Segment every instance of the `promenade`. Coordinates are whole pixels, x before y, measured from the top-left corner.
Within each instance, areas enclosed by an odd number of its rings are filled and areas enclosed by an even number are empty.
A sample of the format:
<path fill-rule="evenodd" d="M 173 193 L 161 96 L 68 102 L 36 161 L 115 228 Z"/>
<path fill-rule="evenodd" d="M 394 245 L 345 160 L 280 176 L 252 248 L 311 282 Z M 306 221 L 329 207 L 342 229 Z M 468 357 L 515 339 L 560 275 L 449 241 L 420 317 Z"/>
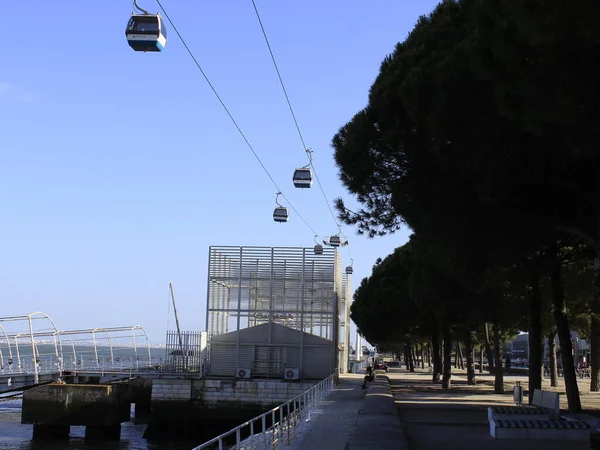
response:
<path fill-rule="evenodd" d="M 375 381 L 369 384 L 367 391 L 360 388 L 365 374 L 346 374 L 340 376 L 340 382 L 326 400 L 321 403 L 320 408 L 311 415 L 311 419 L 300 426 L 291 446 L 285 446 L 286 450 L 403 450 L 408 450 L 399 417 L 391 392 L 387 377 L 379 375 Z"/>
<path fill-rule="evenodd" d="M 505 380 L 505 394 L 493 394 L 493 375 L 479 375 L 477 386 L 467 386 L 465 372 L 457 371 L 452 377 L 453 389 L 442 390 L 440 384 L 434 384 L 426 370 L 410 373 L 402 369 L 392 368 L 385 375 L 379 374 L 366 391 L 361 389 L 362 374 L 349 374 L 340 376 L 340 383 L 307 422 L 300 427 L 291 445 L 284 448 L 291 450 L 430 450 L 438 449 L 451 450 L 481 449 L 492 450 L 581 450 L 590 448 L 589 442 L 494 440 L 489 435 L 489 424 L 487 418 L 487 407 L 494 405 L 513 405 L 512 388 L 517 380 L 526 385 L 526 377 L 508 376 Z M 597 409 L 600 413 L 600 393 L 591 393 L 582 382 L 582 403 L 585 409 Z M 566 408 L 566 397 L 563 389 L 560 408 Z M 544 389 L 549 389 L 549 381 L 544 381 Z M 551 388 L 560 392 L 561 388 Z"/>

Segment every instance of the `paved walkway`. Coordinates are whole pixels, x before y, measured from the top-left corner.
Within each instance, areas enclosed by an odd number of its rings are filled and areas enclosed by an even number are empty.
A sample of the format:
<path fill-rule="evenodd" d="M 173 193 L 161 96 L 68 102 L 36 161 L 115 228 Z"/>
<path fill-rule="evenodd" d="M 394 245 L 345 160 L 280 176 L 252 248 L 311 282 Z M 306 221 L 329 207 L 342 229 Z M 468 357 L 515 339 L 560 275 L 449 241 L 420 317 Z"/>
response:
<path fill-rule="evenodd" d="M 452 375 L 453 389 L 443 391 L 440 385 L 431 382 L 431 375 L 424 371 L 412 373 L 392 367 L 386 375 L 379 374 L 366 391 L 361 389 L 363 374 L 349 374 L 340 376 L 340 382 L 330 395 L 312 415 L 311 419 L 300 426 L 291 446 L 284 447 L 288 450 L 465 450 L 471 449 L 500 450 L 581 450 L 590 448 L 589 442 L 576 442 L 544 440 L 527 441 L 517 440 L 495 440 L 490 437 L 487 416 L 487 407 L 494 405 L 512 405 L 512 377 L 506 377 L 506 394 L 493 394 L 493 377 L 479 376 L 480 384 L 468 387 L 465 375 L 459 372 Z M 600 394 L 592 393 L 583 403 L 589 405 L 600 403 Z"/>
<path fill-rule="evenodd" d="M 493 387 L 486 384 L 480 384 L 476 386 L 467 386 L 465 377 L 458 375 L 452 377 L 453 386 L 452 390 L 442 390 L 440 384 L 431 383 L 431 375 L 423 372 L 409 373 L 399 369 L 391 369 L 388 374 L 402 423 L 406 433 L 410 450 L 428 450 L 433 449 L 456 450 L 472 449 L 501 450 L 581 450 L 590 448 L 589 442 L 580 442 L 541 440 L 495 440 L 489 436 L 489 423 L 487 419 L 487 406 L 498 405 L 512 405 L 512 391 L 508 389 L 506 394 L 493 394 Z"/>
<path fill-rule="evenodd" d="M 364 374 L 346 374 L 340 376 L 340 382 L 326 400 L 322 402 L 319 409 L 311 414 L 311 419 L 300 426 L 297 433 L 290 446 L 285 446 L 286 450 L 409 450 L 401 444 L 405 440 L 394 403 L 387 377 L 379 376 L 366 390 L 360 389 Z"/>

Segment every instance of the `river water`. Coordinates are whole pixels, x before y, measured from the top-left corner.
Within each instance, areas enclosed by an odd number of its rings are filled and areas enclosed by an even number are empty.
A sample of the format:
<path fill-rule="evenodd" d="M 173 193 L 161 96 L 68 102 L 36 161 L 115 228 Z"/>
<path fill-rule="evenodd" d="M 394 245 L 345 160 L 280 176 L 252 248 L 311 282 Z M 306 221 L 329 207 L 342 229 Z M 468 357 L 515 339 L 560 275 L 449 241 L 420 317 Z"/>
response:
<path fill-rule="evenodd" d="M 18 397 L 7 398 L 15 393 L 0 395 L 0 450 L 72 450 L 76 449 L 97 450 L 189 450 L 203 442 L 148 442 L 143 436 L 147 426 L 145 422 L 134 419 L 133 414 L 131 420 L 122 424 L 120 442 L 112 442 L 91 444 L 84 442 L 85 426 L 71 426 L 69 442 L 32 441 L 33 425 L 21 424 L 21 409 L 22 399 Z M 70 358 L 68 351 L 71 347 L 66 345 L 64 349 L 65 357 L 65 369 L 75 368 L 76 360 L 79 367 L 93 367 L 97 357 L 101 364 L 108 363 L 109 358 L 115 363 L 121 361 L 127 366 L 131 366 L 136 359 L 136 354 L 132 348 L 116 346 L 110 351 L 106 346 L 98 346 L 97 350 L 89 346 L 76 346 L 77 357 Z M 41 357 L 41 370 L 55 368 L 54 346 L 47 344 L 40 344 L 38 351 Z M 156 363 L 160 363 L 165 356 L 165 348 L 150 348 L 151 359 Z M 25 368 L 30 361 L 32 352 L 30 348 L 23 346 L 20 350 L 21 359 Z M 0 342 L 0 355 L 4 355 L 4 360 L 0 370 L 4 373 L 7 369 L 8 351 Z M 137 354 L 141 356 L 142 363 L 146 363 L 148 359 L 148 350 L 141 346 L 137 350 Z M 14 366 L 18 364 L 15 356 Z"/>
<path fill-rule="evenodd" d="M 132 414 L 132 420 L 122 424 L 120 442 L 97 443 L 93 444 L 84 442 L 85 426 L 72 426 L 70 430 L 70 437 L 68 442 L 63 441 L 54 443 L 46 441 L 32 441 L 33 425 L 27 425 L 21 424 L 21 398 L 5 400 L 0 399 L 0 450 L 72 450 L 76 449 L 99 450 L 189 450 L 202 442 L 170 442 L 150 443 L 143 436 L 146 429 L 146 424 L 135 420 Z"/>

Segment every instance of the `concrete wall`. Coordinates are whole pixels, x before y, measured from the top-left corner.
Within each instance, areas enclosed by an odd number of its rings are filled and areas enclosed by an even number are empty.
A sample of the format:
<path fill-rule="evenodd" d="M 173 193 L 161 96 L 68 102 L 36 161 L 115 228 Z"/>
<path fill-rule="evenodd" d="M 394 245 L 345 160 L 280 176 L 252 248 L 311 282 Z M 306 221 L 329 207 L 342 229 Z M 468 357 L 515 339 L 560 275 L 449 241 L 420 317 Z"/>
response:
<path fill-rule="evenodd" d="M 147 439 L 168 440 L 176 438 L 204 442 L 239 425 L 303 393 L 319 381 L 292 382 L 260 380 L 233 380 L 160 378 L 152 380 L 152 398 L 146 434 Z"/>
<path fill-rule="evenodd" d="M 317 383 L 317 381 L 291 382 L 260 380 L 250 380 L 246 381 L 236 380 L 215 380 L 205 379 L 193 380 L 164 378 L 162 379 L 154 379 L 152 385 L 152 402 L 194 401 L 205 407 L 216 409 L 235 407 L 255 407 L 259 406 L 266 407 L 281 404 L 303 393 Z"/>
<path fill-rule="evenodd" d="M 291 382 L 260 380 L 252 380 L 246 381 L 234 380 L 195 380 L 193 388 L 193 392 L 194 398 L 202 401 L 205 406 L 212 408 L 217 408 L 239 404 L 244 404 L 261 405 L 265 407 L 283 403 L 303 393 L 317 383 L 317 381 Z"/>
<path fill-rule="evenodd" d="M 173 379 L 166 378 L 162 379 L 152 379 L 152 402 L 157 401 L 187 401 L 191 400 L 192 384 L 192 380 L 186 379 Z"/>

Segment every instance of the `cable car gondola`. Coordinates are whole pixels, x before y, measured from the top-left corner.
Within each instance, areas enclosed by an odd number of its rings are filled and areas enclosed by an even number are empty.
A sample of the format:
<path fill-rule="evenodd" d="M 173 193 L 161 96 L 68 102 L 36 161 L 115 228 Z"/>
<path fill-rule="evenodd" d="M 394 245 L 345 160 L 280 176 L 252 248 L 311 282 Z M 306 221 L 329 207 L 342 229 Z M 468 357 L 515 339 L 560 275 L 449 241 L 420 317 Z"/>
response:
<path fill-rule="evenodd" d="M 329 245 L 333 247 L 339 247 L 341 244 L 341 239 L 339 235 L 334 235 L 330 237 L 329 241 Z"/>
<path fill-rule="evenodd" d="M 283 206 L 278 203 L 278 196 L 281 195 L 281 192 L 278 192 L 276 198 L 276 202 L 277 206 L 274 210 L 273 214 L 273 218 L 275 222 L 287 222 L 289 217 L 288 208 Z"/>
<path fill-rule="evenodd" d="M 323 247 L 321 244 L 317 243 L 316 238 L 319 236 L 315 235 L 315 239 L 314 254 L 319 255 L 323 254 Z"/>
<path fill-rule="evenodd" d="M 133 14 L 128 23 L 125 34 L 129 44 L 135 51 L 152 52 L 159 52 L 163 50 L 166 44 L 167 36 L 167 31 L 161 16 L 158 14 L 153 15 L 142 9 L 137 4 L 137 0 L 134 0 L 134 7 L 143 13 L 141 14 Z"/>
<path fill-rule="evenodd" d="M 352 274 L 353 272 L 353 260 L 351 260 L 351 264 L 350 265 L 346 267 L 345 272 L 347 274 Z"/>
<path fill-rule="evenodd" d="M 312 184 L 312 170 L 308 167 L 304 167 L 302 168 L 297 168 L 293 175 L 293 183 L 296 188 L 310 188 Z"/>
<path fill-rule="evenodd" d="M 293 183 L 296 188 L 310 188 L 312 184 L 312 172 L 311 168 L 312 162 L 312 151 L 310 148 L 305 150 L 309 160 L 309 164 L 303 167 L 298 168 L 294 171 L 293 178 Z"/>
<path fill-rule="evenodd" d="M 288 211 L 287 207 L 276 207 L 273 214 L 273 218 L 275 222 L 287 222 L 289 217 Z"/>

